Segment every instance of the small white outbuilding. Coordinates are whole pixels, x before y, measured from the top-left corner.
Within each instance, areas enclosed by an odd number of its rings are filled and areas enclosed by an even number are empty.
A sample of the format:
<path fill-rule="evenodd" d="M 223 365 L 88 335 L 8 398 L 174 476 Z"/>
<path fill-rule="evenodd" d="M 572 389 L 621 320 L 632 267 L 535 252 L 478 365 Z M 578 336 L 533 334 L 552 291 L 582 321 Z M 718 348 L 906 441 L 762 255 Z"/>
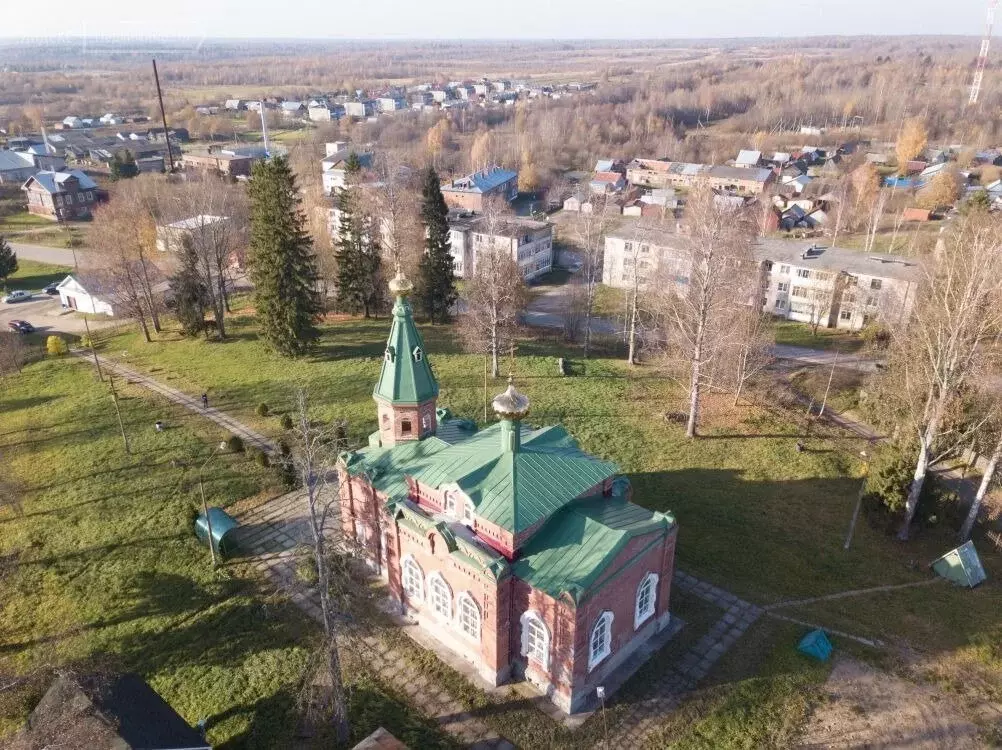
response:
<path fill-rule="evenodd" d="M 111 301 L 87 290 L 74 276 L 68 275 L 57 287 L 62 307 L 84 313 L 101 314 L 114 317 L 114 309 Z"/>

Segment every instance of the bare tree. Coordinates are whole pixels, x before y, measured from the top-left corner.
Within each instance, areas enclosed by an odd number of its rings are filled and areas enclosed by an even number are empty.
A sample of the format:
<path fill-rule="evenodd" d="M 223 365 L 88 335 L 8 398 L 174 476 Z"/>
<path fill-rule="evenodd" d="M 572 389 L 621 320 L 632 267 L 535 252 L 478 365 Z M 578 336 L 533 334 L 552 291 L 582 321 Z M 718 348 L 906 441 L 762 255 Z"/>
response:
<path fill-rule="evenodd" d="M 995 477 L 999 462 L 1002 458 L 1002 429 L 996 428 L 996 439 L 983 476 L 962 527 L 960 534 L 961 541 L 965 541 L 970 538 L 982 507 L 984 499 Z"/>
<path fill-rule="evenodd" d="M 89 232 L 89 240 L 97 251 L 89 254 L 82 274 L 97 293 L 109 296 L 122 316 L 138 321 L 146 341 L 150 341 L 149 324 L 156 331 L 160 330 L 159 315 L 162 308 L 161 294 L 154 288 L 165 279 L 162 270 L 152 261 L 155 250 L 155 221 L 151 209 L 150 194 L 139 184 L 135 190 L 121 192 L 110 202 L 96 211 L 94 222 Z M 140 182 L 141 177 L 129 182 Z"/>
<path fill-rule="evenodd" d="M 513 346 L 520 311 L 524 309 L 528 301 L 528 294 L 521 270 L 512 254 L 512 240 L 506 235 L 510 217 L 503 207 L 496 203 L 487 205 L 476 229 L 487 236 L 486 247 L 477 248 L 473 271 L 462 294 L 467 307 L 462 320 L 464 337 L 471 349 L 489 355 L 491 362 L 491 377 L 499 377 L 499 358 Z"/>
<path fill-rule="evenodd" d="M 320 656 L 317 679 L 309 682 L 309 687 L 317 688 L 307 701 L 311 711 L 321 714 L 332 723 L 338 743 L 345 743 L 350 735 L 338 639 L 339 631 L 332 593 L 335 583 L 332 579 L 332 559 L 337 547 L 339 501 L 337 463 L 339 453 L 347 447 L 344 424 L 321 424 L 312 418 L 307 392 L 301 389 L 297 394 L 297 409 L 292 432 L 295 444 L 292 450 L 292 459 L 300 479 L 310 530 L 309 544 L 317 571 L 324 639 Z"/>
<path fill-rule="evenodd" d="M 6 377 L 16 373 L 20 373 L 28 355 L 28 348 L 22 336 L 15 332 L 5 331 L 0 333 L 0 382 Z"/>
<path fill-rule="evenodd" d="M 734 334 L 733 320 L 735 315 L 752 301 L 756 287 L 757 274 L 754 269 L 751 246 L 757 223 L 748 212 L 719 201 L 707 182 L 701 181 L 693 189 L 687 206 L 677 263 L 661 261 L 656 282 L 652 286 L 651 304 L 659 325 L 661 337 L 668 347 L 668 356 L 682 361 L 688 373 L 689 402 L 686 435 L 691 438 L 697 434 L 701 394 L 719 357 Z"/>
<path fill-rule="evenodd" d="M 200 179 L 186 181 L 172 198 L 171 213 L 186 223 L 185 231 L 177 234 L 178 239 L 192 248 L 198 259 L 199 274 L 207 292 L 209 304 L 213 310 L 217 335 L 222 339 L 226 337 L 225 313 L 229 311 L 229 300 L 232 288 L 231 269 L 246 246 L 247 206 L 245 191 L 209 175 Z"/>
<path fill-rule="evenodd" d="M 1002 289 L 997 281 L 1002 275 L 1002 229 L 993 218 L 974 213 L 964 218 L 951 236 L 938 243 L 935 260 L 927 262 L 911 316 L 891 330 L 891 353 L 887 375 L 892 385 L 887 393 L 900 400 L 899 408 L 916 440 L 917 460 L 908 494 L 904 521 L 897 537 L 907 539 L 929 468 L 970 439 L 988 417 L 972 421 L 959 415 L 966 389 L 987 378 L 999 360 L 999 336 L 1002 329 Z"/>
<path fill-rule="evenodd" d="M 761 311 L 759 306 L 752 304 L 747 309 L 740 311 L 734 325 L 735 334 L 729 352 L 732 364 L 734 396 L 734 405 L 737 406 L 745 385 L 772 363 L 773 359 L 770 350 L 775 341 L 769 316 Z"/>
<path fill-rule="evenodd" d="M 605 236 L 612 223 L 611 213 L 613 209 L 605 195 L 593 195 L 588 199 L 592 207 L 592 211 L 579 213 L 574 222 L 574 231 L 577 249 L 581 256 L 582 265 L 580 270 L 582 289 L 584 293 L 583 306 L 584 315 L 583 324 L 584 341 L 583 346 L 583 355 L 586 359 L 590 354 L 593 313 L 598 285 L 601 281 Z"/>
<path fill-rule="evenodd" d="M 382 154 L 377 161 L 378 184 L 368 191 L 363 201 L 366 210 L 376 217 L 381 233 L 383 253 L 391 269 L 399 265 L 410 278 L 417 278 L 419 261 L 424 249 L 424 229 L 420 219 L 419 192 L 412 184 L 410 169 L 393 155 Z"/>

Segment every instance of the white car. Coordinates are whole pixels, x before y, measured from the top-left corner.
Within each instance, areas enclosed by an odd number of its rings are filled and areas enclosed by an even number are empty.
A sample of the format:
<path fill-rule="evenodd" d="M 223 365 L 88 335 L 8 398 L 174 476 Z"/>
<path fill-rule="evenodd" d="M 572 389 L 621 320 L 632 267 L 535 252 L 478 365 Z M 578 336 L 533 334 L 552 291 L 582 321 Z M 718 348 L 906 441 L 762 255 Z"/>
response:
<path fill-rule="evenodd" d="M 3 303 L 15 303 L 30 300 L 32 296 L 31 292 L 20 290 L 10 291 L 6 296 L 3 297 Z"/>

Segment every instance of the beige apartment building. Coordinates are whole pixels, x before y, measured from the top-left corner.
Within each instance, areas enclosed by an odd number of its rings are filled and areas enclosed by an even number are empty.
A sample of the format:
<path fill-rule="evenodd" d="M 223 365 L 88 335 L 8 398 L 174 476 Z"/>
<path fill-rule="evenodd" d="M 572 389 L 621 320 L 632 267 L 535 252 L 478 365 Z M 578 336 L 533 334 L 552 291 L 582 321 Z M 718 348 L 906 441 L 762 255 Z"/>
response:
<path fill-rule="evenodd" d="M 804 323 L 856 331 L 875 321 L 899 322 L 910 314 L 921 272 L 920 266 L 914 259 L 820 246 L 804 241 L 767 239 L 756 242 L 754 273 L 759 275 L 763 311 L 779 317 Z M 612 232 L 606 236 L 602 282 L 610 287 L 629 288 L 637 278 L 642 285 L 658 271 L 670 275 L 679 286 L 688 283 L 691 265 L 684 235 L 664 230 L 653 231 L 633 224 Z"/>

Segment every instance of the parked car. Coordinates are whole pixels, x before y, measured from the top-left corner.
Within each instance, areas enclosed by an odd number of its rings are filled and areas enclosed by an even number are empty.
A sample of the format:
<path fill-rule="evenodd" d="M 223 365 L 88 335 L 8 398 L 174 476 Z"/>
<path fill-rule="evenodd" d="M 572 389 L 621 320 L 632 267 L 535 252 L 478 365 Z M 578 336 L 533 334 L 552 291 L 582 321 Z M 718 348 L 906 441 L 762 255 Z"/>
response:
<path fill-rule="evenodd" d="M 44 287 L 42 291 L 47 295 L 53 296 L 58 294 L 58 286 L 60 282 L 54 282 Z"/>
<path fill-rule="evenodd" d="M 10 292 L 2 298 L 4 303 L 15 303 L 30 300 L 32 296 L 30 292 L 22 290 L 15 290 Z"/>
<path fill-rule="evenodd" d="M 34 333 L 35 329 L 29 322 L 22 320 L 12 320 L 8 322 L 8 328 L 12 331 L 22 334 Z"/>

